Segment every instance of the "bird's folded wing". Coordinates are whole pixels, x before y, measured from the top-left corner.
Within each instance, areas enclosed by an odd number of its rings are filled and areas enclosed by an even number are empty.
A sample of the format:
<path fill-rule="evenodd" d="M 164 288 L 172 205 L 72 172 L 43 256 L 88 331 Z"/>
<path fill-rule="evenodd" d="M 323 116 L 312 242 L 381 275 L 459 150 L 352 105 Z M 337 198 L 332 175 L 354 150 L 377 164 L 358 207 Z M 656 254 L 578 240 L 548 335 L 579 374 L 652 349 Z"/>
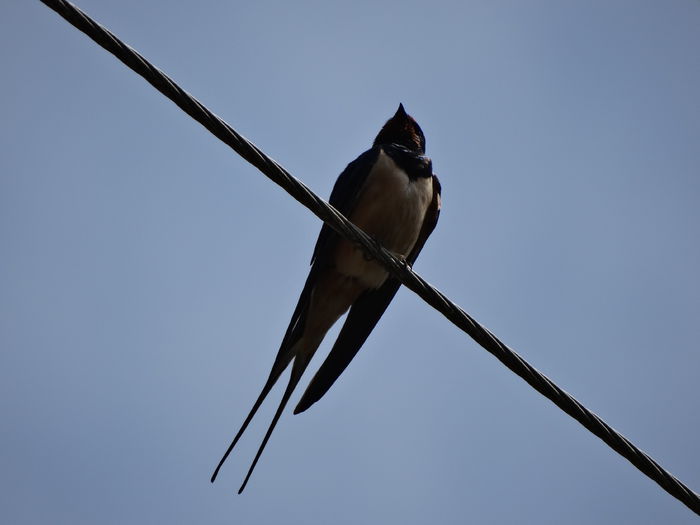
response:
<path fill-rule="evenodd" d="M 400 282 L 390 277 L 380 288 L 365 292 L 353 305 L 337 339 L 330 353 L 313 378 L 295 409 L 293 413 L 297 414 L 307 409 L 324 395 L 348 365 L 357 353 L 383 314 L 399 288 Z M 413 249 L 407 258 L 408 264 L 413 264 L 430 234 L 436 226 L 440 212 L 441 200 L 440 194 L 441 188 L 437 177 L 433 174 L 433 199 L 427 211 L 419 236 Z"/>

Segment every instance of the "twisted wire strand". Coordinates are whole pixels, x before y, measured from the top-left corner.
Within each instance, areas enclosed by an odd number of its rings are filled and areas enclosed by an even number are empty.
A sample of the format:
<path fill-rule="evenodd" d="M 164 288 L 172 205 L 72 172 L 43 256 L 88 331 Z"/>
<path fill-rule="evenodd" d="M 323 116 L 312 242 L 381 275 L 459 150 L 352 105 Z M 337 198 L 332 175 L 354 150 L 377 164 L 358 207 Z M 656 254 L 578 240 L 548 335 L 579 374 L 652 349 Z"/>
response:
<path fill-rule="evenodd" d="M 368 254 L 376 259 L 407 287 L 465 332 L 512 371 L 626 459 L 670 494 L 700 516 L 700 496 L 666 470 L 649 456 L 536 369 L 458 306 L 380 245 L 278 164 L 212 112 L 134 50 L 75 6 L 64 0 L 40 0 L 120 60 L 241 156 L 344 237 L 360 245 Z"/>

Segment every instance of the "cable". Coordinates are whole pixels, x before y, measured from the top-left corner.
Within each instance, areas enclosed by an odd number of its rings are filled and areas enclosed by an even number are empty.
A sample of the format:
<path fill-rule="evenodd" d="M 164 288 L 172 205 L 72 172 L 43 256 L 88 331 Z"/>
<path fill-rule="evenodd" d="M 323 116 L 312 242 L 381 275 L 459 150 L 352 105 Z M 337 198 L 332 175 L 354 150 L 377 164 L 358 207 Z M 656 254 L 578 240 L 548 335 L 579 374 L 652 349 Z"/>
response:
<path fill-rule="evenodd" d="M 189 115 L 258 169 L 340 234 L 346 238 L 361 245 L 368 254 L 379 261 L 399 280 L 471 337 L 512 371 L 598 437 L 673 496 L 700 516 L 700 496 L 667 471 L 649 456 L 537 370 L 438 290 L 433 287 L 406 265 L 380 246 L 370 237 L 351 223 L 341 214 L 208 109 L 137 52 L 122 42 L 117 37 L 70 3 L 63 0 L 40 0 L 112 54 L 147 81 Z"/>

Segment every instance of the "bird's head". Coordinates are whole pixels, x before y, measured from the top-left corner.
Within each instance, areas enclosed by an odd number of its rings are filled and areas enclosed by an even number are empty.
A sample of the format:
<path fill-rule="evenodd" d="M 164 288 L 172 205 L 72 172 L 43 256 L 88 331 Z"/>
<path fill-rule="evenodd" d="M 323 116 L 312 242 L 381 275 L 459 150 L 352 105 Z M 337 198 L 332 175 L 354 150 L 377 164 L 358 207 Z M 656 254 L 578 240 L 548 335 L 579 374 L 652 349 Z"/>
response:
<path fill-rule="evenodd" d="M 414 119 L 406 113 L 402 104 L 400 104 L 395 114 L 384 125 L 374 141 L 374 146 L 385 144 L 398 144 L 420 154 L 425 154 L 425 138 L 420 127 Z"/>

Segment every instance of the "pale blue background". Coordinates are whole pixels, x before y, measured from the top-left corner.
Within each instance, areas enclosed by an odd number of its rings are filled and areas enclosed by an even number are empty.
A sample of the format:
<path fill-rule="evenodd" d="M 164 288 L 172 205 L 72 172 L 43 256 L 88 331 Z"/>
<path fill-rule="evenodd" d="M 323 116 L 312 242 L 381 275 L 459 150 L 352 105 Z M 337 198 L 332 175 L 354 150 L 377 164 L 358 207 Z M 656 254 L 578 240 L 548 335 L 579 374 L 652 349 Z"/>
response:
<path fill-rule="evenodd" d="M 0 21 L 0 53 L 3 70 L 0 103 L 0 518 L 7 524 L 239 523 L 244 524 L 466 523 L 611 524 L 697 523 L 696 516 L 533 390 L 407 290 L 401 292 L 351 367 L 323 400 L 301 416 L 285 413 L 244 495 L 235 495 L 282 392 L 277 388 L 213 487 L 207 478 L 265 379 L 308 269 L 307 265 L 320 222 L 134 74 L 37 1 L 5 3 Z M 694 0 L 559 2 L 179 2 L 82 0 L 78 3 L 319 193 L 327 196 L 339 171 L 365 149 L 401 100 L 422 126 L 444 190 L 442 219 L 415 268 L 557 382 L 696 490 L 700 490 L 700 245 L 700 3 Z"/>

